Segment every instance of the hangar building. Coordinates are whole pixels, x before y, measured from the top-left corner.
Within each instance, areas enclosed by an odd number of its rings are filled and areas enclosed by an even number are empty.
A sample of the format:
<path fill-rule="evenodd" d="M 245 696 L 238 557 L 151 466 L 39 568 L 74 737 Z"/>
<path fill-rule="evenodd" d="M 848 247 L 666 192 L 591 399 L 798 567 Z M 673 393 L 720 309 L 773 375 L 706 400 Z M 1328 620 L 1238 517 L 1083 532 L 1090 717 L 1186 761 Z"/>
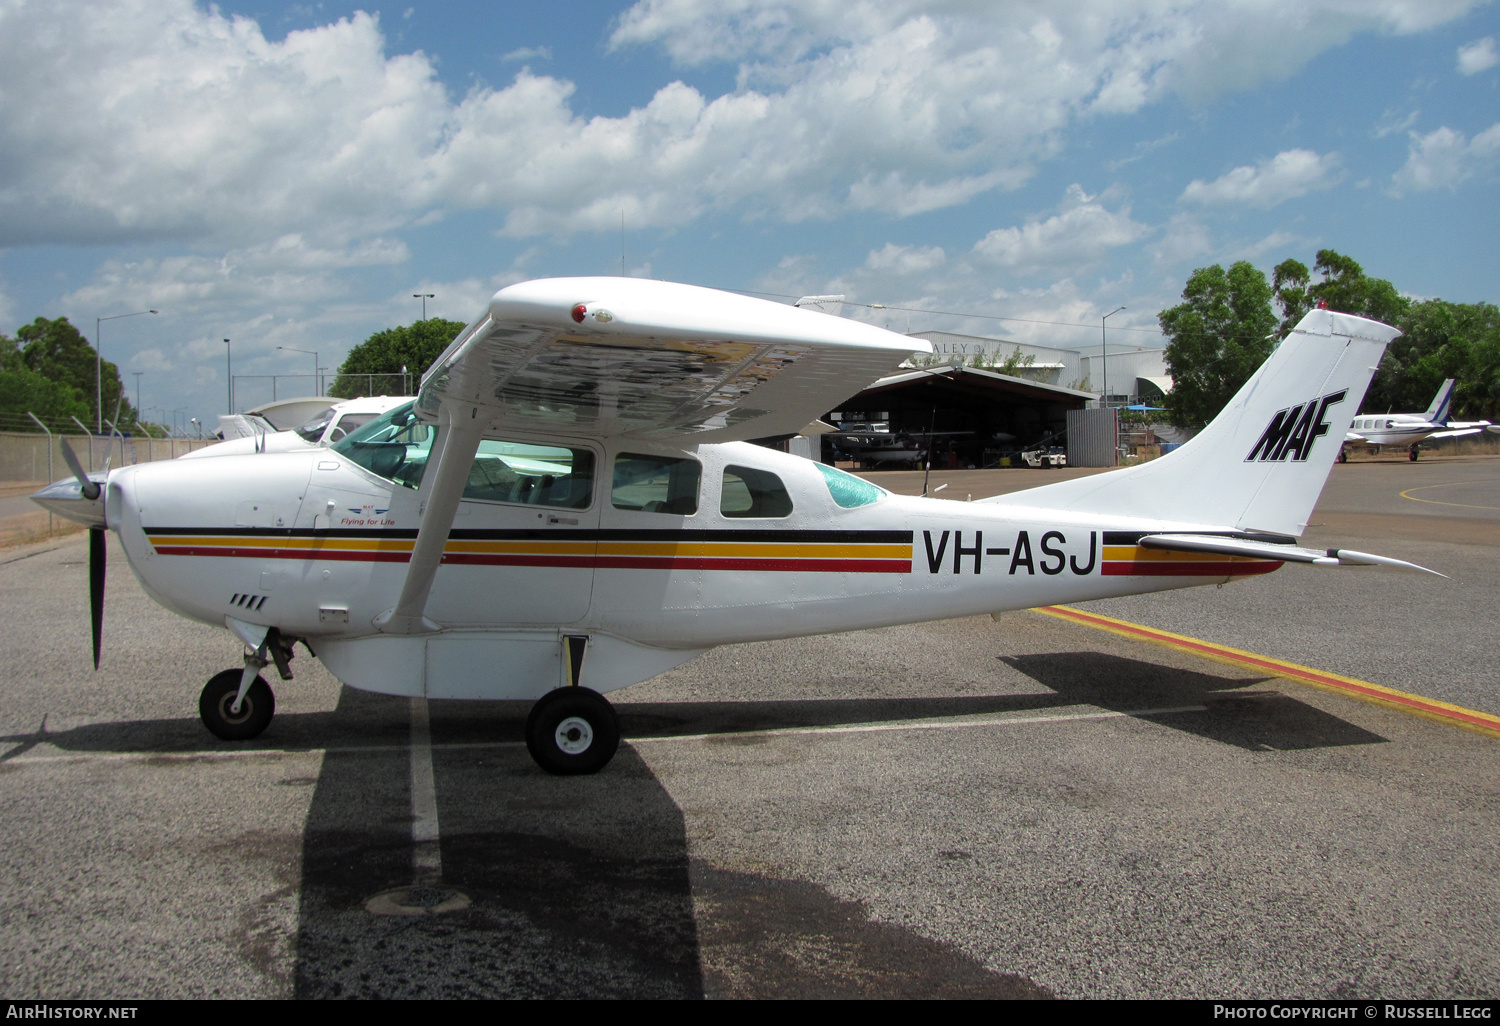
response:
<path fill-rule="evenodd" d="M 880 379 L 821 419 L 836 426 L 888 424 L 891 443 L 866 439 L 866 449 L 899 453 L 903 446 L 909 457 L 893 456 L 892 468 L 926 456 L 930 437 L 935 466 L 992 466 L 1003 456 L 1023 448 L 1062 443 L 1068 410 L 1081 410 L 1098 396 L 1094 393 L 976 368 L 944 366 L 906 370 Z M 823 460 L 863 459 L 859 449 L 851 451 L 839 434 L 824 435 Z"/>

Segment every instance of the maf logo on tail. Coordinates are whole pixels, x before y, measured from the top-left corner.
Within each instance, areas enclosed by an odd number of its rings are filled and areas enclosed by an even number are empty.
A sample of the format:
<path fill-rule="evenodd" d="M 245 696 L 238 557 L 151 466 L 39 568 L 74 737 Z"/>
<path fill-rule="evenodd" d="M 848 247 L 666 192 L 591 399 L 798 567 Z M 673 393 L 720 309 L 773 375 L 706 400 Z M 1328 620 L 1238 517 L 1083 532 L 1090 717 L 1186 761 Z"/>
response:
<path fill-rule="evenodd" d="M 1347 395 L 1345 389 L 1314 400 L 1277 412 L 1245 460 L 1250 461 L 1284 461 L 1289 458 L 1298 461 L 1307 461 L 1316 439 L 1328 433 L 1330 425 L 1323 421 L 1327 410 L 1332 405 L 1343 401 Z"/>

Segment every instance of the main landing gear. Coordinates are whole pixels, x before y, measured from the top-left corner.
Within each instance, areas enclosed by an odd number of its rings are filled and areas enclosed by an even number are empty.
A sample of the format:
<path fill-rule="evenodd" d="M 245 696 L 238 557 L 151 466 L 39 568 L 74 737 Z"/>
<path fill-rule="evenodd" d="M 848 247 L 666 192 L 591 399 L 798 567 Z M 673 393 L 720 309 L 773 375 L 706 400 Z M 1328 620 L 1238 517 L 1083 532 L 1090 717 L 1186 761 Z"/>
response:
<path fill-rule="evenodd" d="M 535 702 L 528 716 L 524 733 L 529 754 L 544 771 L 557 775 L 595 774 L 610 762 L 622 739 L 618 716 L 608 701 L 590 688 L 574 685 L 554 689 Z M 289 666 L 294 639 L 285 639 L 272 627 L 259 647 L 245 654 L 243 669 L 228 669 L 209 679 L 201 694 L 199 708 L 204 726 L 223 740 L 244 741 L 258 737 L 272 721 L 275 708 L 274 693 L 259 671 L 273 662 L 283 680 L 293 679 Z M 581 666 L 582 644 L 569 649 L 574 681 Z"/>
<path fill-rule="evenodd" d="M 527 718 L 525 736 L 528 750 L 535 762 L 547 772 L 558 775 L 578 775 L 597 773 L 611 760 L 619 745 L 620 729 L 617 715 L 611 704 L 595 691 L 581 686 L 555 688 L 536 702 Z"/>
<path fill-rule="evenodd" d="M 1419 457 L 1419 444 L 1413 443 L 1409 448 L 1409 460 L 1413 462 L 1417 461 Z"/>

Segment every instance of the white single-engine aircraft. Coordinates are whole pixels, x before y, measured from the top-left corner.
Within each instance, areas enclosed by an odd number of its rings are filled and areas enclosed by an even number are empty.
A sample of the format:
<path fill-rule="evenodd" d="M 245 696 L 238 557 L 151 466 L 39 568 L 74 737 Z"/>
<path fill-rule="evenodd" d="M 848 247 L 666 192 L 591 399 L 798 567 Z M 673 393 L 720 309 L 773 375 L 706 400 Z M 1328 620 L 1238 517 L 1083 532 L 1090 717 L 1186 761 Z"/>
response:
<path fill-rule="evenodd" d="M 1489 421 L 1460 422 L 1449 419 L 1457 379 L 1445 379 L 1425 414 L 1404 413 L 1377 415 L 1362 415 L 1355 417 L 1343 444 L 1368 446 L 1377 452 L 1383 445 L 1406 445 L 1411 462 L 1418 460 L 1420 443 L 1425 440 L 1468 436 L 1480 433 L 1491 426 Z M 1346 452 L 1341 449 L 1339 456 L 1341 462 L 1347 462 Z"/>
<path fill-rule="evenodd" d="M 534 760 L 551 773 L 595 773 L 614 755 L 620 727 L 603 694 L 659 674 L 717 645 L 842 631 L 1231 581 L 1294 563 L 1420 566 L 1380 556 L 1296 545 L 1393 328 L 1324 309 L 1309 313 L 1217 418 L 1187 445 L 1152 463 L 972 503 L 897 496 L 833 468 L 742 441 L 793 433 L 908 357 L 917 340 L 839 317 L 685 285 L 614 277 L 536 280 L 502 289 L 424 376 L 419 395 L 326 449 L 141 464 L 87 476 L 69 453 L 76 477 L 36 493 L 38 503 L 90 526 L 94 655 L 98 662 L 106 528 L 117 533 L 133 570 L 153 599 L 189 618 L 231 629 L 246 645 L 245 664 L 212 677 L 200 696 L 201 719 L 221 739 L 251 739 L 270 723 L 275 699 L 259 671 L 273 662 L 284 680 L 299 640 L 348 686 L 393 695 L 464 699 L 535 699 L 525 733 Z"/>

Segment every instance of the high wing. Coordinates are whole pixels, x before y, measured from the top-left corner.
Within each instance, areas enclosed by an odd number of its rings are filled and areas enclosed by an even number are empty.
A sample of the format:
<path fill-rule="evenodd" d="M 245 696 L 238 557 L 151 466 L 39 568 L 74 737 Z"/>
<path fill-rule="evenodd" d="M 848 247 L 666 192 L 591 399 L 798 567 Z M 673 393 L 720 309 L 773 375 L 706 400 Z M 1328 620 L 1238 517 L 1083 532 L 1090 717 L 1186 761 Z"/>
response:
<path fill-rule="evenodd" d="M 477 408 L 473 415 L 488 436 L 501 436 L 538 430 L 591 437 L 677 438 L 714 443 L 794 433 L 915 352 L 932 351 L 929 343 L 828 314 L 687 285 L 630 278 L 560 278 L 526 282 L 503 289 L 492 298 L 486 315 L 465 329 L 425 375 L 417 406 L 422 419 L 437 420 L 441 405 L 454 402 Z"/>
<path fill-rule="evenodd" d="M 677 440 L 682 445 L 792 434 L 917 351 L 931 351 L 931 344 L 840 317 L 693 286 L 629 278 L 562 278 L 526 282 L 502 289 L 492 298 L 486 315 L 466 328 L 424 376 L 416 405 L 419 416 L 439 425 L 424 489 L 424 512 L 398 603 L 375 621 L 385 633 L 408 634 L 436 630 L 423 613 L 480 439 L 518 436 L 538 431 L 559 435 Z"/>

